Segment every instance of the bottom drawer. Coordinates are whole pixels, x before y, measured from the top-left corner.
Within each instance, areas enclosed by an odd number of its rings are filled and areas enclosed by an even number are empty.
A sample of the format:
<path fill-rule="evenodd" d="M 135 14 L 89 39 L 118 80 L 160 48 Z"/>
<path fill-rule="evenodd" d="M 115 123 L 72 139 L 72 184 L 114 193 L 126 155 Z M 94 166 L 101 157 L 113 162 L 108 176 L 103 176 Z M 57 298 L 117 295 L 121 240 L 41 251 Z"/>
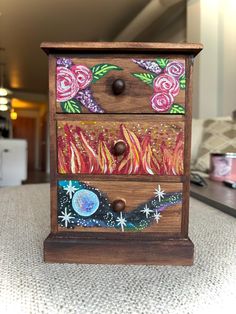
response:
<path fill-rule="evenodd" d="M 107 181 L 94 181 L 62 180 L 58 181 L 57 192 L 58 210 L 57 214 L 58 226 L 58 231 L 97 232 L 145 232 L 170 233 L 181 233 L 182 191 L 183 187 L 182 183 L 147 182 Z"/>

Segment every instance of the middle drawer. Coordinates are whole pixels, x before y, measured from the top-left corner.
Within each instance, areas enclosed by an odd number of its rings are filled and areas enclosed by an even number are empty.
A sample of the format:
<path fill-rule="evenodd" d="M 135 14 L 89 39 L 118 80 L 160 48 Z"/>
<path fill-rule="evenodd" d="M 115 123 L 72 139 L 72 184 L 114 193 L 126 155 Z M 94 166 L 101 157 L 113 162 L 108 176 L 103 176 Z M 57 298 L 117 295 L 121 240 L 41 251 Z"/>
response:
<path fill-rule="evenodd" d="M 108 117 L 101 116 L 96 120 L 97 115 L 92 118 L 80 118 L 80 116 L 75 120 L 57 120 L 57 143 L 58 165 L 58 173 L 92 174 L 145 175 L 159 175 L 178 176 L 184 174 L 183 158 L 184 148 L 184 122 L 177 119 L 164 118 L 154 119 L 153 116 L 122 116 L 116 115 Z"/>

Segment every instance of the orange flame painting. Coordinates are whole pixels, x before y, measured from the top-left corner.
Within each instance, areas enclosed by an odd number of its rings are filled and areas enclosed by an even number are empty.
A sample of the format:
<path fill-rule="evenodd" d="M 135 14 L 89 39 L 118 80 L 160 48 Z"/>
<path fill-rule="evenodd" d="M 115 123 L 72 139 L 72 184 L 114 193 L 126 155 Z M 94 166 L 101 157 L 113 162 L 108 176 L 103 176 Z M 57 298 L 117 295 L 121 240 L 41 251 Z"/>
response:
<path fill-rule="evenodd" d="M 133 175 L 137 174 L 156 175 L 183 175 L 183 169 L 184 130 L 182 122 L 169 122 L 157 123 L 151 126 L 149 124 L 141 125 L 137 123 L 131 122 L 126 123 L 101 121 L 97 122 L 85 121 L 79 121 L 64 122 L 60 121 L 58 124 L 58 172 L 63 174 L 67 173 L 96 174 L 129 174 Z M 125 152 L 120 156 L 116 156 L 113 151 L 114 144 L 122 139 L 126 146 Z"/>

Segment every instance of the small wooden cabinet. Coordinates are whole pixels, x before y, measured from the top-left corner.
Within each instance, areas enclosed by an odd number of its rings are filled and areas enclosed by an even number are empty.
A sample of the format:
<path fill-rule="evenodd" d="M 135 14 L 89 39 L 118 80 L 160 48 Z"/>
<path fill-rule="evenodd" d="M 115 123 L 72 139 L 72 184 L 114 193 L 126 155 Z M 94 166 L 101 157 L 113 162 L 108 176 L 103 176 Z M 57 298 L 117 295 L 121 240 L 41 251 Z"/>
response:
<path fill-rule="evenodd" d="M 51 145 L 51 232 L 44 243 L 44 260 L 50 262 L 157 264 L 191 265 L 193 261 L 193 245 L 188 235 L 189 191 L 192 75 L 193 59 L 203 47 L 197 44 L 131 43 L 80 43 L 42 43 L 41 47 L 49 56 L 50 137 Z"/>

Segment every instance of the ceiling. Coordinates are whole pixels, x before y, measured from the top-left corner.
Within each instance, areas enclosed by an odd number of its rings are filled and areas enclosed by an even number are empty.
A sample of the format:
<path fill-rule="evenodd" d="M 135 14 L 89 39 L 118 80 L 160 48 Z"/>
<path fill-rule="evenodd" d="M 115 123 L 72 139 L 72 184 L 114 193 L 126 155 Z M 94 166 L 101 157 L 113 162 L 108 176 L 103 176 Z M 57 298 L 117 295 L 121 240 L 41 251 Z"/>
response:
<path fill-rule="evenodd" d="M 110 41 L 122 39 L 123 40 L 150 40 L 153 38 L 147 35 L 147 30 L 151 27 L 152 33 L 159 17 L 162 22 L 161 17 L 167 15 L 167 10 L 171 10 L 172 13 L 176 12 L 176 5 L 181 13 L 184 8 L 184 0 L 121 0 L 117 1 L 111 0 L 25 0 L 1 0 L 0 9 L 0 47 L 4 48 L 0 53 L 0 62 L 5 64 L 5 81 L 9 88 L 19 91 L 42 94 L 46 94 L 48 86 L 47 79 L 47 57 L 39 47 L 42 41 Z M 124 33 L 124 29 L 128 28 L 134 22 L 131 28 L 137 31 L 138 23 L 142 23 L 144 29 L 139 29 L 137 34 L 132 38 Z M 154 4 L 155 17 L 153 13 L 153 9 L 149 6 L 152 1 Z M 145 12 L 146 16 L 142 16 L 142 12 Z"/>

